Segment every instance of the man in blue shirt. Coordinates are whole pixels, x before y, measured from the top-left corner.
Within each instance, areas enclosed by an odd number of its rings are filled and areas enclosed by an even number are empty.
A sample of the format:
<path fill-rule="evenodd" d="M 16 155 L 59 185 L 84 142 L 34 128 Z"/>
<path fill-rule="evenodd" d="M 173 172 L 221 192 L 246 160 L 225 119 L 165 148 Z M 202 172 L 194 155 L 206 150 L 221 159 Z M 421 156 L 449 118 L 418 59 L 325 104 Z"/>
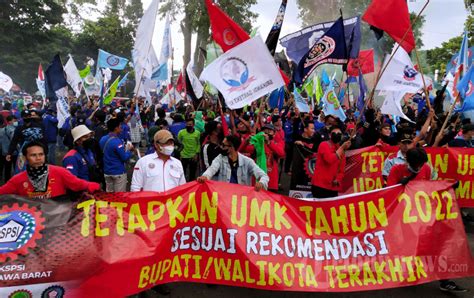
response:
<path fill-rule="evenodd" d="M 58 132 L 58 119 L 56 118 L 52 109 L 48 109 L 43 116 L 43 123 L 44 127 L 45 135 L 48 145 L 48 164 L 56 164 L 56 148 Z"/>
<path fill-rule="evenodd" d="M 63 166 L 73 174 L 79 178 L 92 182 L 89 169 L 94 169 L 96 165 L 96 161 L 95 156 L 93 152 L 93 148 L 95 144 L 93 138 L 93 132 L 84 125 L 80 125 L 72 129 L 71 133 L 73 137 L 74 141 L 74 148 L 67 152 L 62 161 Z M 94 182 L 101 182 L 99 181 L 93 181 Z"/>
<path fill-rule="evenodd" d="M 116 118 L 112 118 L 107 122 L 107 126 L 109 133 L 108 135 L 102 137 L 100 141 L 100 146 L 103 153 L 104 174 L 106 185 L 106 192 L 125 192 L 127 184 L 127 176 L 125 164 L 132 157 L 133 146 L 126 147 L 123 142 L 119 137 L 121 130 L 121 121 Z"/>

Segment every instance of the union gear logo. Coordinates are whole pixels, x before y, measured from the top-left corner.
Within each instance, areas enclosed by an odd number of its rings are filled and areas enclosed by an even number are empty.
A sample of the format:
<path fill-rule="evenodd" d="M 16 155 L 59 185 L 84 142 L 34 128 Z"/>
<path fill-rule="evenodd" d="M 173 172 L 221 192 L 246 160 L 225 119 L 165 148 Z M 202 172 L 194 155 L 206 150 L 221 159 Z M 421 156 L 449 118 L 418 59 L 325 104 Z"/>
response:
<path fill-rule="evenodd" d="M 4 205 L 0 211 L 0 262 L 4 262 L 8 259 L 15 260 L 18 255 L 24 255 L 28 253 L 28 248 L 32 248 L 36 246 L 36 240 L 42 238 L 41 232 L 44 228 L 43 223 L 45 219 L 41 217 L 41 213 L 36 208 L 32 208 L 25 205 L 15 204 L 11 207 Z"/>
<path fill-rule="evenodd" d="M 239 91 L 246 89 L 256 78 L 253 76 L 249 78 L 249 70 L 246 63 L 242 59 L 235 57 L 230 57 L 223 62 L 220 67 L 220 74 L 223 80 L 227 85 L 231 87 L 228 91 L 230 92 Z"/>

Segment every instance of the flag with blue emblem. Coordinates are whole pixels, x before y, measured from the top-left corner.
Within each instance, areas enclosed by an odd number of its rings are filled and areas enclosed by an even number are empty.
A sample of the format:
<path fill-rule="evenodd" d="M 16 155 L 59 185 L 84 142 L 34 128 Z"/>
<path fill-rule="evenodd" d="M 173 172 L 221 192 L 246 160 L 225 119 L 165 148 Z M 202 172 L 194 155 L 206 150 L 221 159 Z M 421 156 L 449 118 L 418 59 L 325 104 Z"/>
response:
<path fill-rule="evenodd" d="M 472 110 L 474 110 L 474 68 L 471 66 L 466 74 L 457 86 L 457 90 L 459 91 L 460 95 L 463 99 L 464 100 L 462 106 L 459 108 L 455 110 L 458 112 L 464 112 Z"/>
<path fill-rule="evenodd" d="M 116 70 L 122 70 L 127 66 L 128 60 L 128 59 L 111 54 L 99 48 L 99 52 L 97 64 L 97 68 L 108 68 Z"/>

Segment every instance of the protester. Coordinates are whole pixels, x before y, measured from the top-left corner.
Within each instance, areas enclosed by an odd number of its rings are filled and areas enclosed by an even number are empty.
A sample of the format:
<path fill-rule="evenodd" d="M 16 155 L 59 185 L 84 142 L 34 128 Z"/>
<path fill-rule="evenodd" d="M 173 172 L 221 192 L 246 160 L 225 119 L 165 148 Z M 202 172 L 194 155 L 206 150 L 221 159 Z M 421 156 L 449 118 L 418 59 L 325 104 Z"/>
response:
<path fill-rule="evenodd" d="M 215 121 L 211 121 L 206 124 L 205 128 L 206 138 L 207 138 L 204 142 L 201 153 L 203 165 L 203 169 L 206 170 L 211 165 L 213 161 L 221 152 L 220 147 L 223 138 L 221 134 L 222 128 L 219 127 L 219 123 Z"/>
<path fill-rule="evenodd" d="M 183 148 L 180 153 L 181 160 L 185 173 L 187 173 L 187 181 L 192 181 L 196 179 L 197 169 L 199 158 L 199 154 L 201 149 L 200 136 L 200 132 L 194 129 L 195 120 L 189 117 L 186 121 L 186 129 L 181 130 L 178 134 L 178 139 L 181 144 L 182 142 Z"/>
<path fill-rule="evenodd" d="M 174 150 L 174 142 L 173 135 L 167 130 L 160 130 L 154 135 L 155 153 L 147 155 L 139 159 L 134 168 L 131 186 L 131 191 L 156 191 L 161 192 L 170 190 L 178 186 L 186 183 L 183 167 L 179 160 L 171 156 Z"/>
<path fill-rule="evenodd" d="M 100 183 L 103 179 L 103 173 L 97 165 L 96 159 L 97 161 L 96 153 L 94 152 L 95 144 L 93 137 L 93 132 L 84 125 L 79 125 L 71 130 L 74 142 L 74 148 L 67 152 L 62 161 L 62 165 L 74 175 L 82 179 Z M 102 173 L 102 180 L 101 176 Z"/>
<path fill-rule="evenodd" d="M 46 140 L 48 144 L 48 164 L 56 164 L 56 148 L 58 132 L 58 120 L 54 114 L 55 114 L 54 110 L 48 108 L 46 112 L 43 116 L 43 122 Z"/>
<path fill-rule="evenodd" d="M 11 173 L 13 168 L 13 163 L 17 159 L 13 158 L 7 162 L 6 156 L 8 153 L 9 147 L 14 134 L 15 130 L 18 125 L 18 123 L 13 115 L 8 115 L 5 120 L 4 126 L 0 128 L 0 148 L 1 152 L 0 159 L 0 175 L 3 179 L 4 182 L 8 181 L 11 177 Z"/>
<path fill-rule="evenodd" d="M 313 197 L 318 198 L 324 198 L 335 197 L 341 189 L 342 183 L 342 179 L 344 175 L 346 159 L 345 152 L 351 145 L 351 139 L 344 141 L 341 145 L 342 137 L 342 132 L 341 128 L 335 125 L 328 129 L 330 136 L 330 140 L 322 142 L 318 147 L 316 163 L 313 176 L 311 182 L 312 185 L 311 190 Z"/>
<path fill-rule="evenodd" d="M 284 138 L 279 137 L 278 139 L 276 136 L 276 130 L 273 124 L 267 124 L 263 127 L 264 137 L 264 149 L 267 161 L 267 174 L 269 177 L 268 190 L 277 192 L 279 189 L 279 159 L 283 158 L 285 157 L 284 144 Z"/>
<path fill-rule="evenodd" d="M 238 152 L 237 149 L 241 145 L 239 137 L 230 135 L 224 138 L 221 148 L 221 154 L 215 158 L 211 165 L 197 180 L 197 181 L 202 183 L 218 174 L 218 181 L 251 186 L 252 182 L 251 178 L 256 177 L 255 189 L 258 191 L 262 189 L 267 189 L 269 178 L 267 174 L 257 166 L 253 160 Z"/>
<path fill-rule="evenodd" d="M 122 122 L 116 118 L 112 118 L 107 123 L 109 134 L 103 137 L 100 141 L 100 146 L 103 153 L 104 174 L 107 192 L 125 192 L 127 185 L 127 176 L 125 164 L 131 158 L 132 154 L 133 146 L 125 145 L 119 137 Z"/>
<path fill-rule="evenodd" d="M 14 194 L 36 199 L 48 199 L 63 195 L 65 195 L 68 190 L 76 192 L 82 191 L 93 192 L 100 190 L 100 185 L 96 183 L 83 180 L 78 178 L 65 169 L 57 166 L 47 164 L 46 160 L 47 148 L 43 142 L 33 141 L 24 145 L 22 149 L 22 153 L 25 157 L 27 162 L 26 166 L 26 170 L 16 175 L 9 180 L 2 186 L 0 186 L 0 194 Z"/>
<path fill-rule="evenodd" d="M 395 164 L 391 169 L 387 179 L 387 186 L 391 186 L 399 183 L 403 184 L 407 184 L 411 180 L 431 180 L 431 168 L 427 165 L 428 159 L 426 152 L 421 148 L 411 148 L 406 153 L 406 163 Z"/>
<path fill-rule="evenodd" d="M 448 143 L 449 148 L 450 147 L 457 147 L 470 148 L 474 148 L 474 124 L 464 124 L 462 127 L 462 135 L 456 137 Z"/>

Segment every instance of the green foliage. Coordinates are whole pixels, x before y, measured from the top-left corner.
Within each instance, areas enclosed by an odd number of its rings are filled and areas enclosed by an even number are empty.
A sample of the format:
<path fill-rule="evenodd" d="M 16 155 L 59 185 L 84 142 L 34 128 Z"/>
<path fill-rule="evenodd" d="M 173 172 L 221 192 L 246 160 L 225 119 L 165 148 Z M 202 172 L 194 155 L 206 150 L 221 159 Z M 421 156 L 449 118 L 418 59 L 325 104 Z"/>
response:
<path fill-rule="evenodd" d="M 427 62 L 431 67 L 432 71 L 438 69 L 440 72 L 440 74 L 444 74 L 446 70 L 446 67 L 453 55 L 459 52 L 459 51 L 463 37 L 463 34 L 459 35 L 459 36 L 452 38 L 446 42 L 443 42 L 441 46 L 427 51 L 426 58 L 427 58 Z M 469 46 L 474 46 L 474 18 L 473 14 L 470 14 L 465 22 L 465 26 L 468 30 Z"/>

